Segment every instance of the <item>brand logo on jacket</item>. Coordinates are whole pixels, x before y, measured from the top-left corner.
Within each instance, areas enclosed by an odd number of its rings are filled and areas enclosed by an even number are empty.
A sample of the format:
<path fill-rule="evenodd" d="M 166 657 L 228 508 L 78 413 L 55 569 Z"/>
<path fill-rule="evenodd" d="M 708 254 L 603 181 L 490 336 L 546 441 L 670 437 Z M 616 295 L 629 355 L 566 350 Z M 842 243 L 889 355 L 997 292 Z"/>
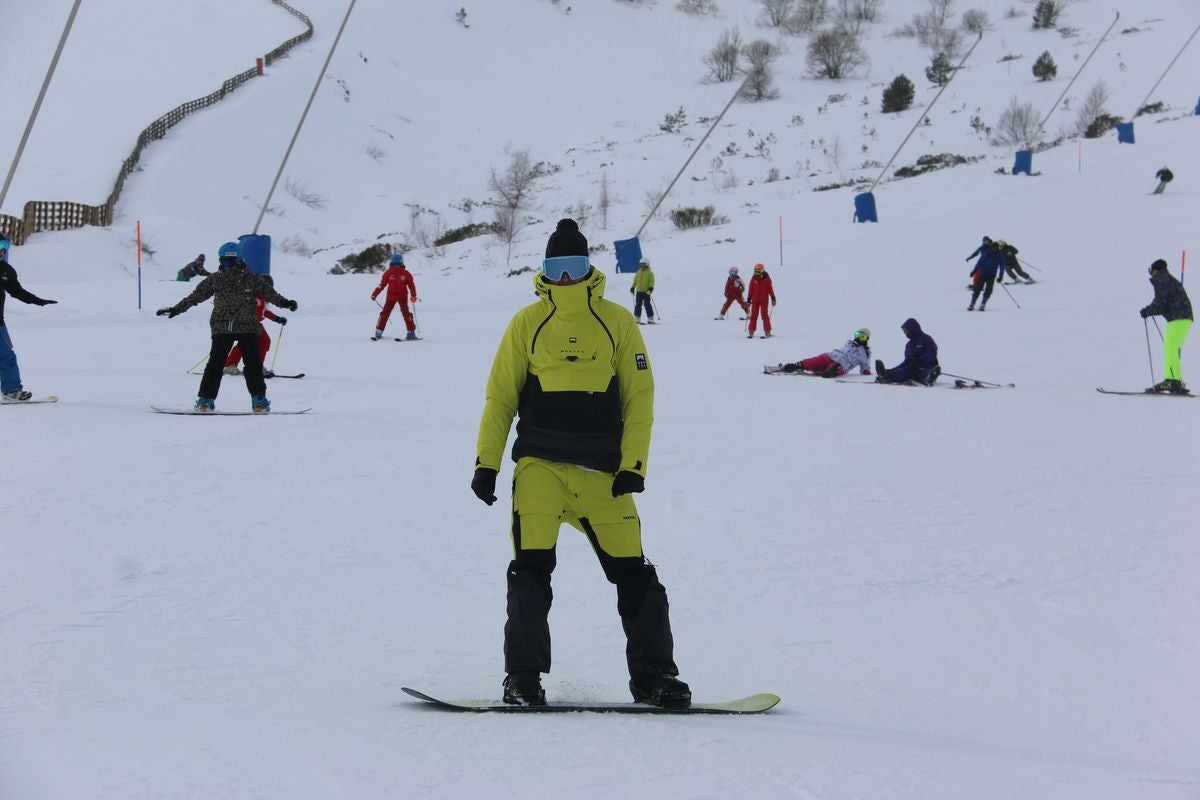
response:
<path fill-rule="evenodd" d="M 639 370 L 648 370 L 648 361 L 645 354 L 640 353 L 635 355 L 636 368 Z"/>

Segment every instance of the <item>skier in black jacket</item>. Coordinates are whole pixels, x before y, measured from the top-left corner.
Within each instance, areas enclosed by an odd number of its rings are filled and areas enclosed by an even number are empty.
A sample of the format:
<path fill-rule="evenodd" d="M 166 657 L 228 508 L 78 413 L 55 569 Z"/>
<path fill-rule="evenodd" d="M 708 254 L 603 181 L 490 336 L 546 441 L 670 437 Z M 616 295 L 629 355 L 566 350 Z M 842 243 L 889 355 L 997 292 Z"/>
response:
<path fill-rule="evenodd" d="M 219 249 L 219 272 L 204 279 L 191 294 L 173 306 L 159 309 L 157 315 L 172 318 L 210 297 L 214 298 L 210 323 L 212 342 L 209 358 L 203 374 L 195 409 L 199 411 L 213 411 L 225 363 L 235 342 L 239 345 L 243 357 L 245 381 L 251 396 L 252 411 L 261 413 L 270 412 L 270 403 L 267 398 L 258 338 L 257 298 L 261 297 L 270 304 L 296 311 L 298 303 L 285 297 L 275 291 L 271 277 L 250 272 L 241 256 L 241 248 L 237 242 L 228 242 Z"/>
<path fill-rule="evenodd" d="M 17 272 L 8 262 L 7 258 L 11 243 L 8 238 L 0 238 L 0 393 L 2 393 L 2 402 L 22 402 L 32 398 L 32 393 L 24 389 L 21 382 L 18 361 L 4 319 L 3 313 L 6 296 L 9 295 L 25 303 L 43 306 L 56 303 L 58 301 L 43 299 L 24 289 L 19 282 Z"/>
<path fill-rule="evenodd" d="M 1181 349 L 1193 321 L 1193 313 L 1189 298 L 1181 283 L 1170 275 L 1166 261 L 1158 258 L 1150 267 L 1150 281 L 1154 289 L 1154 300 L 1139 311 L 1143 319 L 1157 315 L 1164 316 L 1167 322 L 1163 338 L 1164 368 L 1164 380 L 1150 389 L 1156 392 L 1187 393 L 1187 389 L 1182 380 L 1180 361 Z"/>

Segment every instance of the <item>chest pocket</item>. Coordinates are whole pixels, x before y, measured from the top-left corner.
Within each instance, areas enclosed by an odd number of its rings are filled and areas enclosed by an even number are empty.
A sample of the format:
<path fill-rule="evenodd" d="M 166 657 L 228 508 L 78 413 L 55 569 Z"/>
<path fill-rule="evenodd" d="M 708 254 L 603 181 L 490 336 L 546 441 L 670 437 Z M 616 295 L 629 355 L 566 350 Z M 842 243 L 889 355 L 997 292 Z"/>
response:
<path fill-rule="evenodd" d="M 539 336 L 531 357 L 530 369 L 538 378 L 544 392 L 576 391 L 603 392 L 607 389 L 613 376 L 611 344 L 603 330 L 589 331 L 582 335 L 574 335 L 550 329 Z"/>

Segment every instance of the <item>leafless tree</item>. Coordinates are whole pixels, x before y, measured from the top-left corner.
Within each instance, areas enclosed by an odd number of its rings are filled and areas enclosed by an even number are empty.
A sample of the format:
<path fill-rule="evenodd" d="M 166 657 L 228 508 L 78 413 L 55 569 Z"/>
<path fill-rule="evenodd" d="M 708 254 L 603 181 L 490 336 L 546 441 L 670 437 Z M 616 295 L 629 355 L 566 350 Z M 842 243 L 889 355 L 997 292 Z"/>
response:
<path fill-rule="evenodd" d="M 509 153 L 510 161 L 504 172 L 498 172 L 493 166 L 490 176 L 488 186 L 494 196 L 493 203 L 495 210 L 494 220 L 497 230 L 497 235 L 507 244 L 510 255 L 512 242 L 523 225 L 522 213 L 528 205 L 534 182 L 541 174 L 536 165 L 532 164 L 528 150 Z"/>
<path fill-rule="evenodd" d="M 839 79 L 846 76 L 849 72 L 865 63 L 867 59 L 858 36 L 845 28 L 836 27 L 821 31 L 812 38 L 808 48 L 807 61 L 810 72 L 816 77 Z"/>
<path fill-rule="evenodd" d="M 603 171 L 601 181 L 599 195 L 597 203 L 597 208 L 600 218 L 600 229 L 608 230 L 608 216 L 611 204 L 611 193 L 610 182 L 606 171 Z"/>
<path fill-rule="evenodd" d="M 773 63 L 778 55 L 778 49 L 764 38 L 754 41 L 743 47 L 743 53 L 749 63 L 747 71 L 748 79 L 742 91 L 742 96 L 757 101 L 775 97 L 779 94 L 773 86 L 774 76 Z"/>
<path fill-rule="evenodd" d="M 981 9 L 971 9 L 964 13 L 960 24 L 963 30 L 976 34 L 980 34 L 989 27 L 990 21 L 988 13 Z"/>
<path fill-rule="evenodd" d="M 702 60 L 714 79 L 720 82 L 726 82 L 732 80 L 737 74 L 742 45 L 740 33 L 737 28 L 730 28 L 723 32 L 716 46 Z"/>
<path fill-rule="evenodd" d="M 770 27 L 780 27 L 786 19 L 790 16 L 795 4 L 795 0 L 760 0 L 760 4 L 762 5 L 765 19 Z"/>
<path fill-rule="evenodd" d="M 803 34 L 810 33 L 824 23 L 829 14 L 828 0 L 799 0 L 796 11 L 790 15 L 781 23 L 781 27 L 789 34 Z"/>
<path fill-rule="evenodd" d="M 1098 118 L 1106 113 L 1105 105 L 1111 97 L 1111 90 L 1104 81 L 1098 81 L 1087 94 L 1076 112 L 1075 128 L 1077 135 L 1085 135 L 1090 127 Z"/>
<path fill-rule="evenodd" d="M 1031 140 L 1036 131 L 1039 122 L 1037 112 L 1032 102 L 1021 103 L 1014 95 L 1010 101 L 1008 108 L 1003 112 L 995 127 L 996 134 L 993 141 L 998 144 L 1027 147 L 1031 145 Z"/>

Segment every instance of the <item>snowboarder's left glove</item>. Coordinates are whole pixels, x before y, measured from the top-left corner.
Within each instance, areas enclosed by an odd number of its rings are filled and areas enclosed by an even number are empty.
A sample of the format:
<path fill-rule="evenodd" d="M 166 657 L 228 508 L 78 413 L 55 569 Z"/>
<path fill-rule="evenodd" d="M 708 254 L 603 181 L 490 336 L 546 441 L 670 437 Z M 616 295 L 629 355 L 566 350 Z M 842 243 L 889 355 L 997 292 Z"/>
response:
<path fill-rule="evenodd" d="M 275 321 L 282 326 L 287 324 L 287 319 L 288 318 L 276 315 Z"/>
<path fill-rule="evenodd" d="M 612 496 L 615 497 L 631 493 L 640 493 L 644 491 L 645 487 L 644 477 L 634 472 L 622 470 L 615 477 L 612 486 Z"/>
<path fill-rule="evenodd" d="M 480 467 L 475 470 L 471 484 L 471 488 L 475 495 L 489 507 L 497 500 L 495 489 L 497 474 L 496 470 L 484 467 Z"/>

